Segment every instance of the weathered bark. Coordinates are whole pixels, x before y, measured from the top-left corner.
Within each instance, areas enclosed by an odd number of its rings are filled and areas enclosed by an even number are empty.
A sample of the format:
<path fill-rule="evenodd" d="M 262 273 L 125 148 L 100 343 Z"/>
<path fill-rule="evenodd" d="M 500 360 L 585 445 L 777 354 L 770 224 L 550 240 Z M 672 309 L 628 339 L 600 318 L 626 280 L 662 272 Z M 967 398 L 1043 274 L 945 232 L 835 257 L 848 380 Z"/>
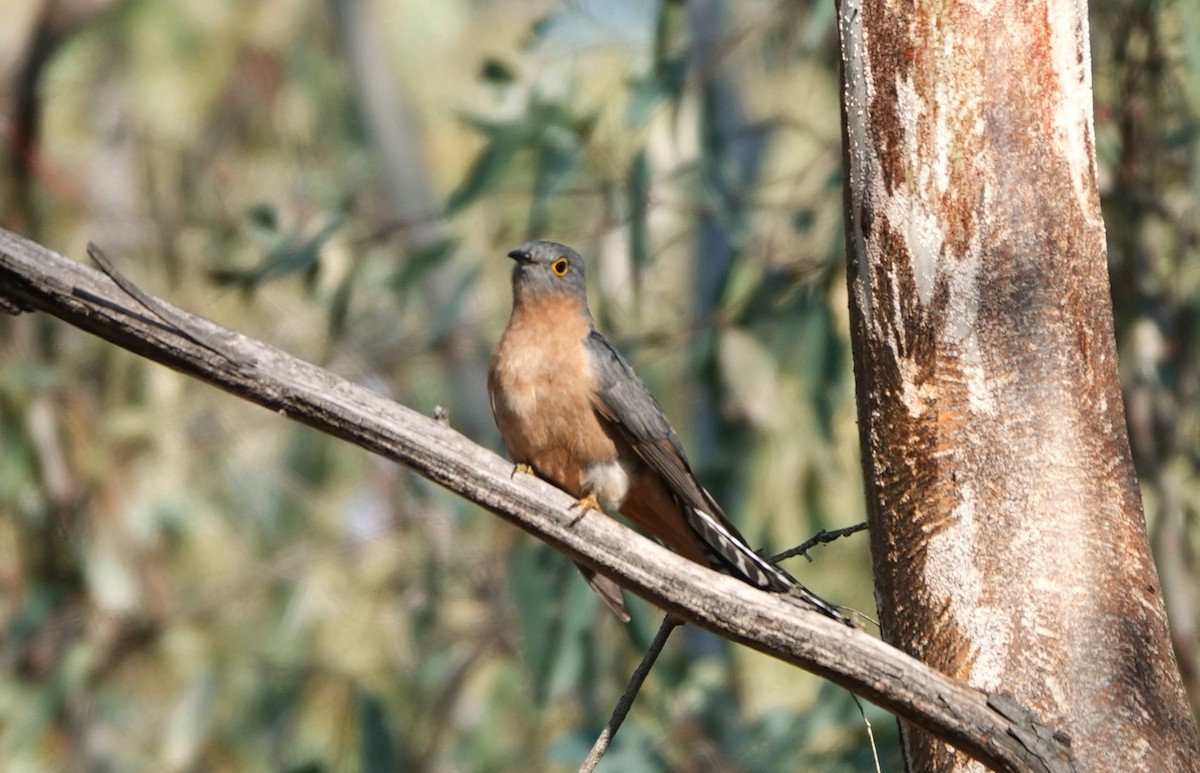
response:
<path fill-rule="evenodd" d="M 1069 733 L 1081 770 L 1196 770 L 1200 749 L 1175 662 L 1128 447 L 1118 377 L 1094 155 L 1086 5 L 1068 0 L 1015 3 L 843 2 L 839 10 L 843 63 L 848 265 L 859 412 L 880 620 L 885 639 L 941 671 L 982 689 L 1008 692 Z M 906 725 L 903 738 L 910 768 L 927 772 L 973 768 L 978 764 L 921 730 Z"/>

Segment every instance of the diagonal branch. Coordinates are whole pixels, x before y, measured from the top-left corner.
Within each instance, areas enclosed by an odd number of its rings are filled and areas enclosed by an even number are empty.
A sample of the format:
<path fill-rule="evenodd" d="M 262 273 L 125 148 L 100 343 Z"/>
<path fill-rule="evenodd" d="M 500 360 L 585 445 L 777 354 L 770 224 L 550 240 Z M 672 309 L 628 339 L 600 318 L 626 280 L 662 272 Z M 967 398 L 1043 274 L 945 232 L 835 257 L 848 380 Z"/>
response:
<path fill-rule="evenodd" d="M 412 468 L 419 474 L 489 510 L 682 619 L 829 679 L 937 736 L 999 770 L 1071 771 L 1069 744 L 1018 711 L 991 709 L 988 695 L 947 678 L 862 631 L 837 623 L 785 596 L 763 592 L 682 558 L 609 518 L 585 518 L 571 526 L 570 496 L 531 476 L 511 476 L 511 464 L 452 429 L 311 364 L 154 299 L 168 320 L 181 320 L 180 329 L 157 319 L 104 275 L 11 233 L 0 229 L 0 295 L 13 307 L 44 311 L 126 349 Z"/>

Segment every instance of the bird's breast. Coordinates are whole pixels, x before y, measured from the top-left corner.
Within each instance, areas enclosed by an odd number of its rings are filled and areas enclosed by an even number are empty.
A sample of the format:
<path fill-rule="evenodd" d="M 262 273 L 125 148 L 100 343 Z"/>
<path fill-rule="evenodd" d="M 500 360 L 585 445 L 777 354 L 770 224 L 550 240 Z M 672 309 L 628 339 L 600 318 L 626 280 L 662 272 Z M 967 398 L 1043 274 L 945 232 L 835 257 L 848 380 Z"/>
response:
<path fill-rule="evenodd" d="M 573 298 L 554 298 L 523 302 L 516 307 L 492 359 L 489 375 L 489 390 L 497 424 L 513 462 L 530 464 L 537 473 L 575 496 L 584 496 L 589 468 L 617 461 L 617 446 L 593 411 L 593 397 L 597 376 L 584 342 L 591 329 L 590 320 L 583 314 L 579 302 Z"/>

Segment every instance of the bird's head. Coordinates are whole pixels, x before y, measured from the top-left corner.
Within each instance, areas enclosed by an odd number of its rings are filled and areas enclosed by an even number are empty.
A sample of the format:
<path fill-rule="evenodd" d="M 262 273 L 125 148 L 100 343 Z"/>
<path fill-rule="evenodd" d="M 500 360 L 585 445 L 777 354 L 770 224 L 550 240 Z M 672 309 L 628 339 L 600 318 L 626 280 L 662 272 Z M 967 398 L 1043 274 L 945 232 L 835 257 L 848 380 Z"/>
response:
<path fill-rule="evenodd" d="M 527 241 L 507 254 L 516 262 L 512 276 L 514 302 L 553 297 L 573 297 L 582 301 L 586 309 L 586 290 L 584 259 L 574 250 L 564 245 L 544 240 Z"/>

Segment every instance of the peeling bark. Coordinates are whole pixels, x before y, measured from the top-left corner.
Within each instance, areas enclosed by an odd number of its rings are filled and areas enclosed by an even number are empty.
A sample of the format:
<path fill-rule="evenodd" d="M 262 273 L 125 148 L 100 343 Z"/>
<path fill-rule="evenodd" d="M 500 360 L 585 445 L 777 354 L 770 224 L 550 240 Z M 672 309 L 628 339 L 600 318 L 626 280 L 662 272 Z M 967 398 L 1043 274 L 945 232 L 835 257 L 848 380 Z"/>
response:
<path fill-rule="evenodd" d="M 1196 770 L 1200 749 L 1172 651 L 1128 446 L 1118 378 L 1092 131 L 1090 56 L 1085 3 L 1063 0 L 1017 3 L 843 2 L 839 9 L 843 65 L 848 266 L 859 412 L 878 599 L 884 638 L 935 668 L 984 690 L 1007 692 L 1070 735 L 1081 770 Z M 903 738 L 913 770 L 959 770 L 979 765 L 932 736 L 906 725 Z"/>

